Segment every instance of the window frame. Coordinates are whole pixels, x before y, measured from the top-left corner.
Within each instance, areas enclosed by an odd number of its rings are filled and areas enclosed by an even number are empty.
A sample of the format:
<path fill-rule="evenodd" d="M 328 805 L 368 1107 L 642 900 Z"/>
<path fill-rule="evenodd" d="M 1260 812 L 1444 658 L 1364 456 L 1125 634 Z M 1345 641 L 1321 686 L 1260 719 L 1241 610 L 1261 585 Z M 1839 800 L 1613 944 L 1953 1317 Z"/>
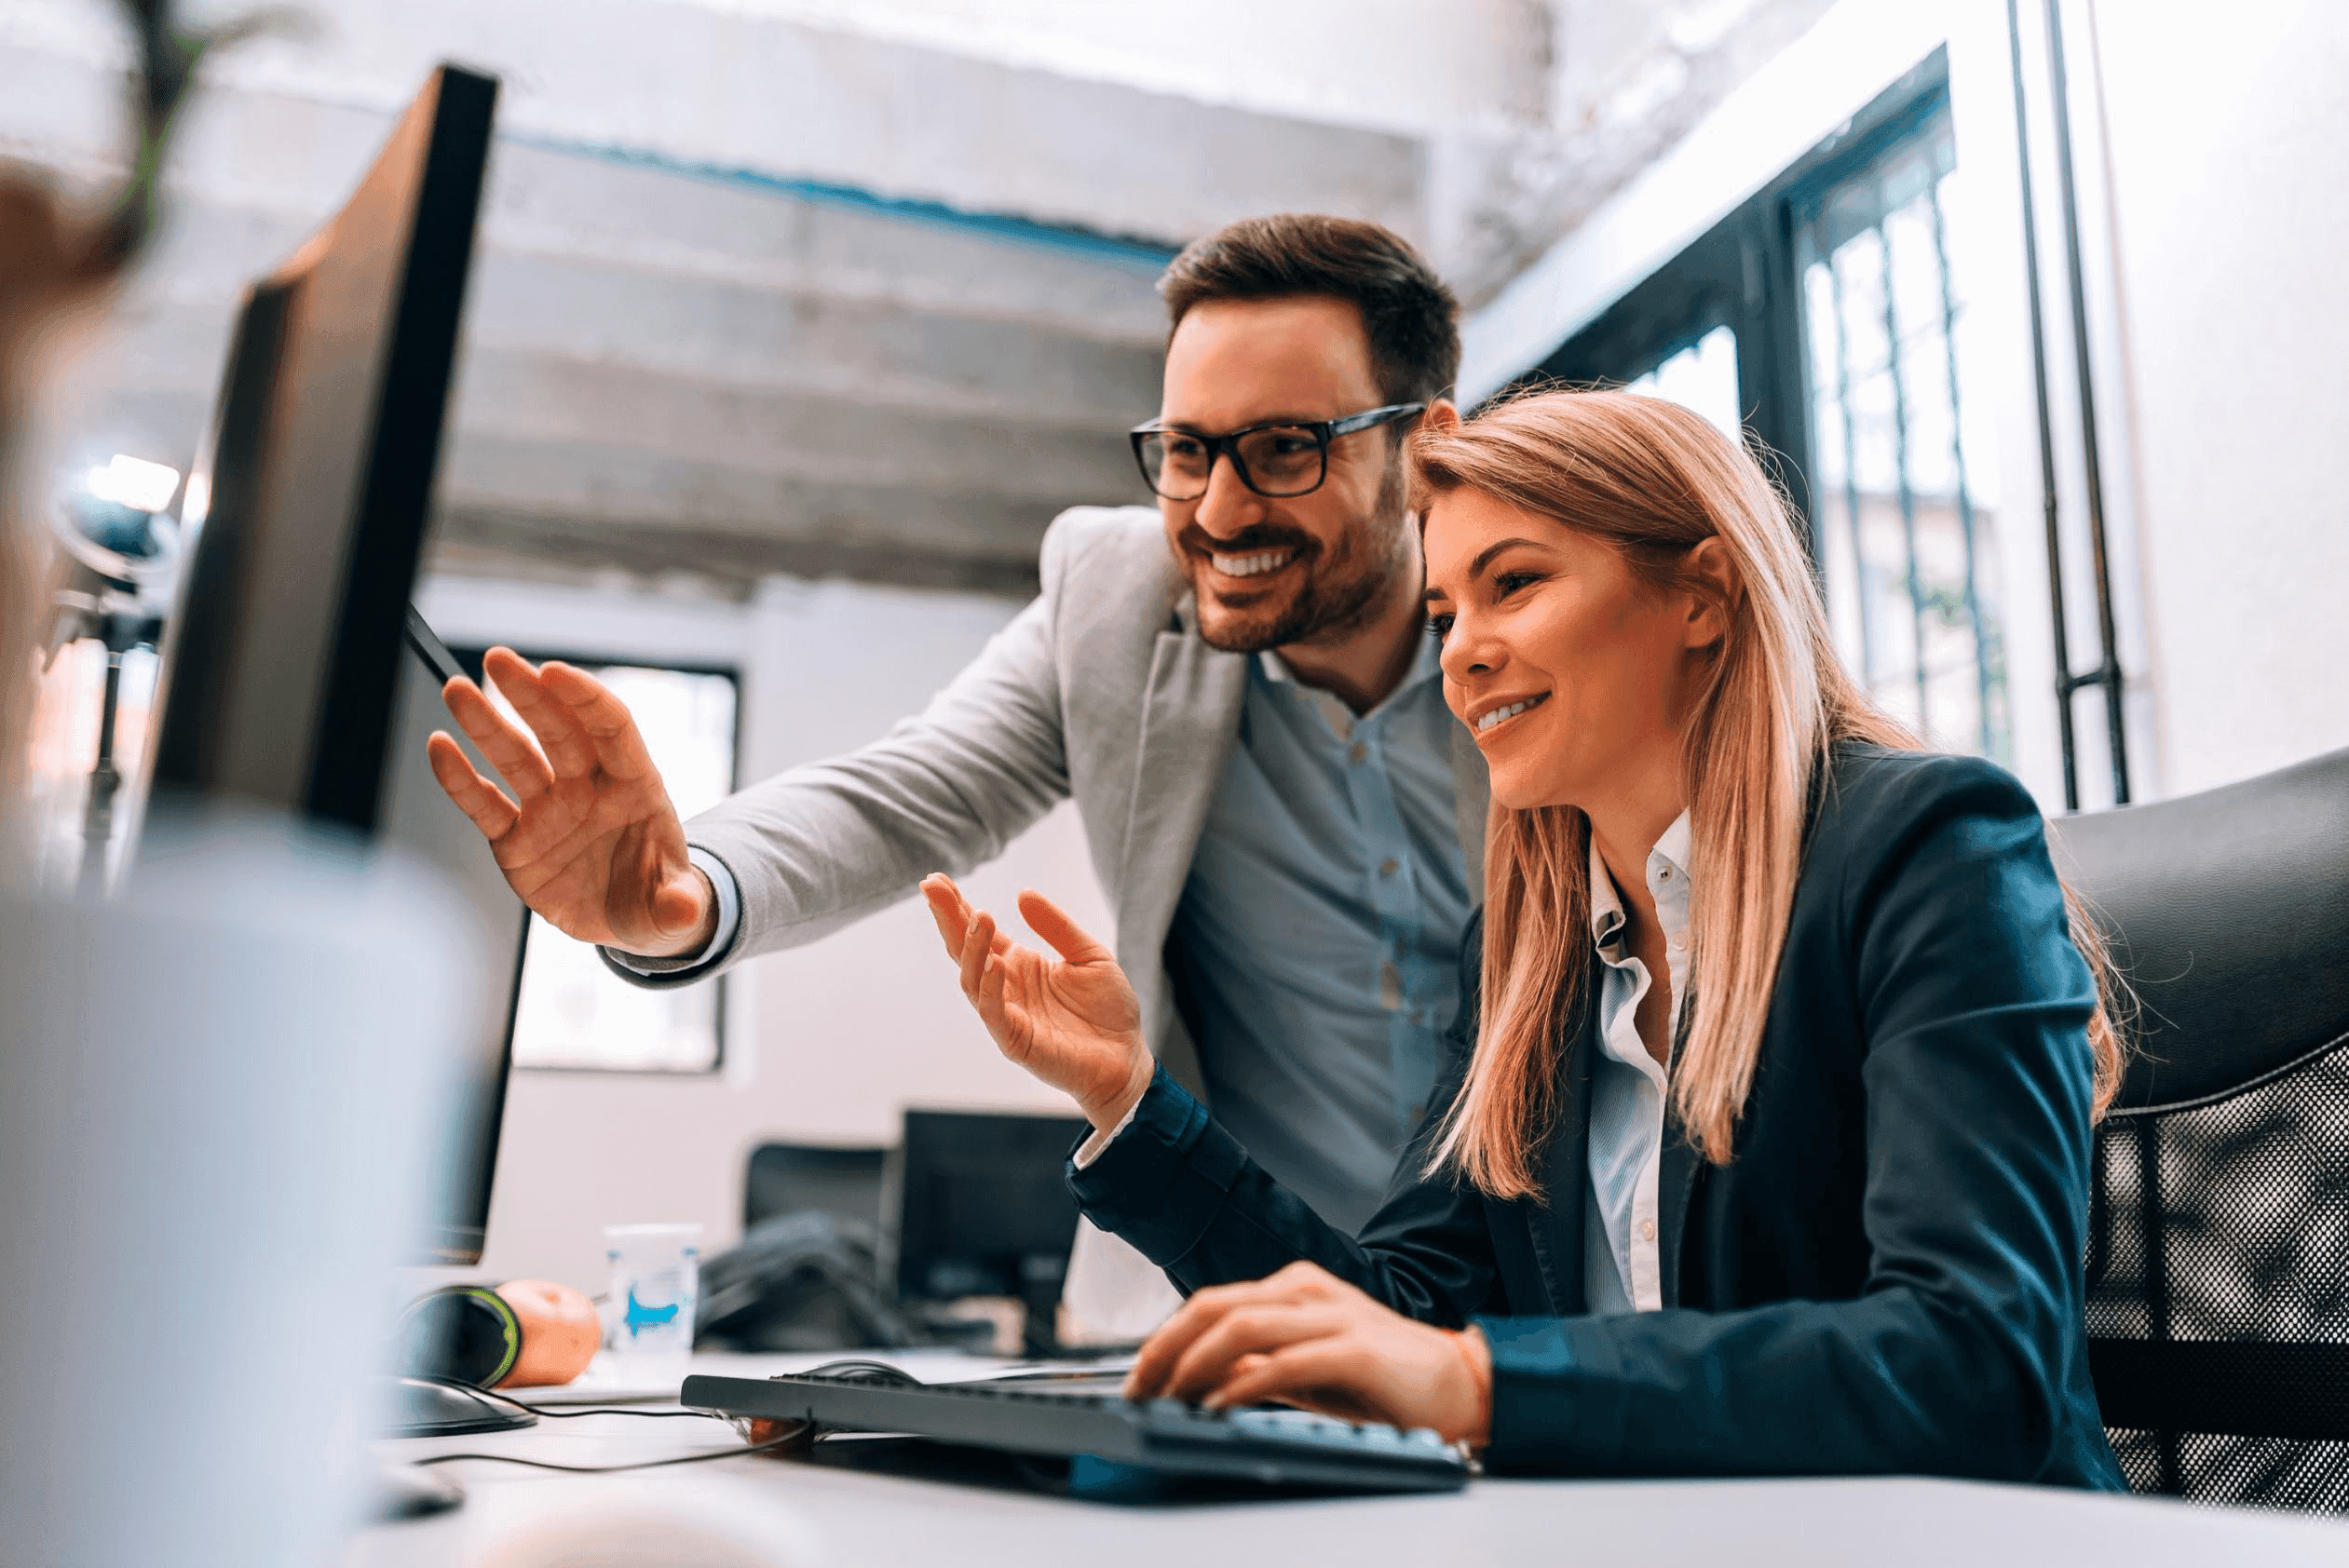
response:
<path fill-rule="evenodd" d="M 1797 230 L 1806 202 L 1865 165 L 1948 104 L 1948 49 L 1936 47 L 1838 128 L 1498 394 L 1545 383 L 1626 385 L 1718 326 L 1729 326 L 1736 335 L 1740 403 L 1748 445 L 1785 486 L 1815 574 L 1824 571 L 1824 556 L 1815 534 L 1809 473 L 1812 430 L 1807 346 L 1803 334 Z"/>

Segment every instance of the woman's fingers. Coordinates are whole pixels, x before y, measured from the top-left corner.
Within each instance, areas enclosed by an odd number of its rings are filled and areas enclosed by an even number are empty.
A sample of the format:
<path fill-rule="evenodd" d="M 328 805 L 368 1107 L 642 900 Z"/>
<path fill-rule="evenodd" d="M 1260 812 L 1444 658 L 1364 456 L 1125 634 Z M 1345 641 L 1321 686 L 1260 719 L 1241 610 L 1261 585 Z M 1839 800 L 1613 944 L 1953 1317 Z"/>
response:
<path fill-rule="evenodd" d="M 427 741 L 428 759 L 441 786 L 483 835 L 494 843 L 509 831 L 519 817 L 519 806 L 480 774 L 453 737 L 437 730 Z"/>
<path fill-rule="evenodd" d="M 1226 1408 L 1276 1401 L 1297 1403 L 1351 1419 L 1390 1419 L 1368 1393 L 1378 1372 L 1372 1348 L 1349 1335 L 1332 1333 L 1301 1340 L 1270 1352 L 1235 1360 L 1223 1383 L 1202 1400 L 1210 1408 Z"/>
<path fill-rule="evenodd" d="M 950 960 L 959 961 L 969 924 L 966 906 L 951 879 L 939 873 L 922 880 L 919 887 Z"/>
<path fill-rule="evenodd" d="M 966 997 L 976 1007 L 979 997 L 979 983 L 984 965 L 991 953 L 994 931 L 992 917 L 982 912 L 974 915 L 966 930 L 958 960 L 960 984 Z"/>
<path fill-rule="evenodd" d="M 1016 907 L 1031 929 L 1066 961 L 1078 964 L 1114 962 L 1114 955 L 1108 948 L 1089 935 L 1067 914 L 1042 894 L 1031 889 L 1020 893 Z"/>
<path fill-rule="evenodd" d="M 1165 1393 L 1170 1374 L 1193 1344 L 1232 1310 L 1282 1298 L 1285 1295 L 1277 1275 L 1267 1279 L 1207 1287 L 1197 1291 L 1143 1345 L 1124 1385 L 1125 1397 L 1135 1400 L 1160 1397 Z"/>
<path fill-rule="evenodd" d="M 1237 1361 L 1244 1356 L 1270 1356 L 1299 1342 L 1325 1336 L 1340 1328 L 1340 1320 L 1325 1308 L 1317 1305 L 1284 1303 L 1266 1303 L 1239 1307 L 1228 1313 L 1191 1344 L 1172 1369 L 1165 1382 L 1166 1396 L 1191 1402 L 1202 1402 L 1224 1385 Z"/>

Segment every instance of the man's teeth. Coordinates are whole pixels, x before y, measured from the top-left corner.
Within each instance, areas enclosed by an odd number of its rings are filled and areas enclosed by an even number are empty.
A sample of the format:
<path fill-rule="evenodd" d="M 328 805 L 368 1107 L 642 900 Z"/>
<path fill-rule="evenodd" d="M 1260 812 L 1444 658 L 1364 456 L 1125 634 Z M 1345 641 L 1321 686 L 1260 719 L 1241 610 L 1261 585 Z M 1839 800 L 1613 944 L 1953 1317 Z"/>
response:
<path fill-rule="evenodd" d="M 1476 722 L 1476 730 L 1481 733 L 1506 720 L 1525 711 L 1546 699 L 1546 694 L 1517 701 L 1481 715 Z"/>
<path fill-rule="evenodd" d="M 1295 553 L 1293 549 L 1279 549 L 1244 555 L 1211 554 L 1211 561 L 1219 573 L 1232 576 L 1248 576 L 1270 571 L 1287 563 Z"/>

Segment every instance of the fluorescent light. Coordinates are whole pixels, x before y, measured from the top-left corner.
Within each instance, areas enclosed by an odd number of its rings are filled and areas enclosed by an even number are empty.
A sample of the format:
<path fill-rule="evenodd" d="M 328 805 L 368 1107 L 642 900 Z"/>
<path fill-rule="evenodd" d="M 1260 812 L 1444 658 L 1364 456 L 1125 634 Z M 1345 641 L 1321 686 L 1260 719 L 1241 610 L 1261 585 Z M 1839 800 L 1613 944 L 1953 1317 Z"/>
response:
<path fill-rule="evenodd" d="M 181 472 L 171 466 L 116 453 L 106 466 L 90 468 L 86 479 L 87 489 L 95 496 L 143 512 L 156 512 L 167 507 L 179 486 Z"/>

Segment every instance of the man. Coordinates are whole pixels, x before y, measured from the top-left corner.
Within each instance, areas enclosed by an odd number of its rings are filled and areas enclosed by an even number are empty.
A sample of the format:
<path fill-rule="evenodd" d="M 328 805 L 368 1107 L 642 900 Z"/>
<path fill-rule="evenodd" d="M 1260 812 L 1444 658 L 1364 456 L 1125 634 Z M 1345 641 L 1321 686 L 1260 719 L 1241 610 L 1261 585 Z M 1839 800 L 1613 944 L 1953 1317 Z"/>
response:
<path fill-rule="evenodd" d="M 1419 418 L 1449 419 L 1460 349 L 1453 296 L 1407 244 L 1373 224 L 1295 215 L 1240 222 L 1187 248 L 1160 282 L 1171 317 L 1161 412 L 1131 438 L 1160 507 L 1074 508 L 1052 522 L 1041 548 L 1041 592 L 922 713 L 854 754 L 789 770 L 681 826 L 623 707 L 585 673 L 494 650 L 486 667 L 539 742 L 502 720 L 469 683 L 450 683 L 449 707 L 514 790 L 511 800 L 477 774 L 445 735 L 431 742 L 435 772 L 482 830 L 520 896 L 639 984 L 686 984 L 755 953 L 809 941 L 913 893 L 922 875 L 985 862 L 1065 796 L 1078 801 L 1093 865 L 1115 908 L 1117 955 L 1139 990 L 1151 1048 L 1272 1172 L 1333 1223 L 1352 1229 L 1369 1216 L 1424 1105 L 1456 1001 L 1457 941 L 1480 884 L 1486 784 L 1482 757 L 1445 708 L 1432 642 L 1423 634 L 1419 532 L 1405 507 L 1401 444 Z"/>

